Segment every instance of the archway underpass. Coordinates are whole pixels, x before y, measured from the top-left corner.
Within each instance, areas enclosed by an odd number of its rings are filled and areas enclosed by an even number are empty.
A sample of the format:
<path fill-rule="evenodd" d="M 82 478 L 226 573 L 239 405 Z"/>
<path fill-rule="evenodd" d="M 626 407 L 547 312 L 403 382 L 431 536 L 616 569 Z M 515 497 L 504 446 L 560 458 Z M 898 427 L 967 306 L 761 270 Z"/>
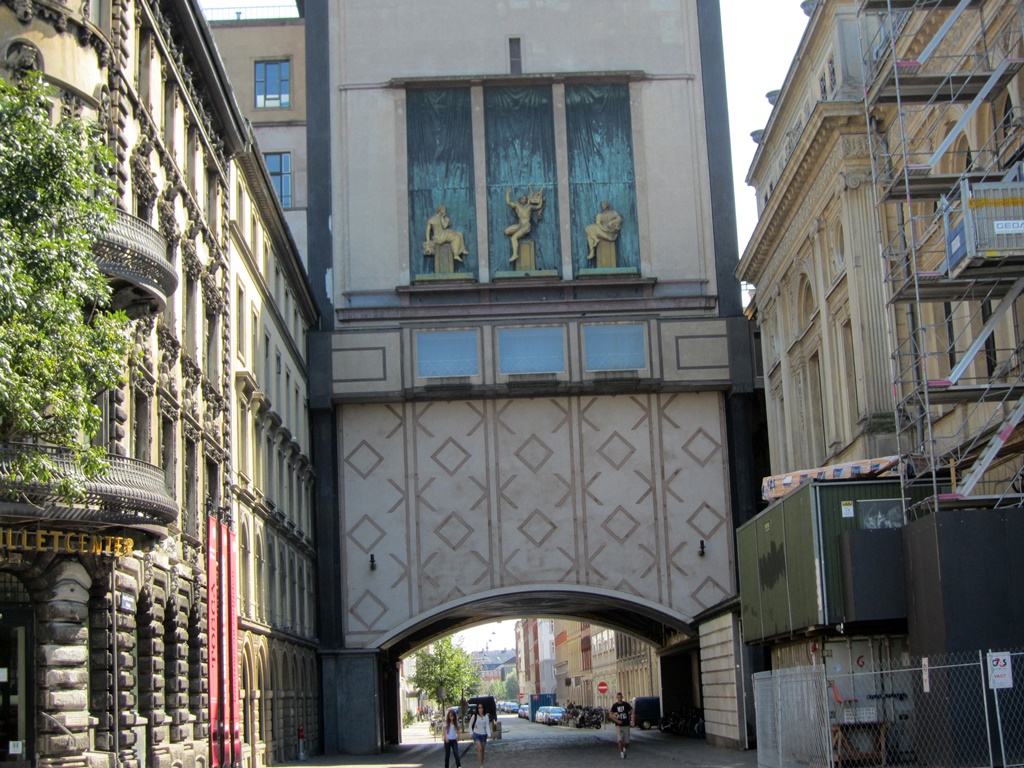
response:
<path fill-rule="evenodd" d="M 688 706 L 702 706 L 704 697 L 700 664 L 701 644 L 698 632 L 688 618 L 669 613 L 652 601 L 626 594 L 593 588 L 560 589 L 533 587 L 513 591 L 497 590 L 487 596 L 457 601 L 378 637 L 373 652 L 342 651 L 349 671 L 362 669 L 364 691 L 376 690 L 380 710 L 379 750 L 402 742 L 402 713 L 409 707 L 401 692 L 401 661 L 439 638 L 479 625 L 495 621 L 528 618 L 562 619 L 588 623 L 594 635 L 603 629 L 617 630 L 652 647 L 651 666 L 644 676 L 650 676 L 650 684 L 637 690 L 625 683 L 626 695 L 660 695 L 665 712 Z M 615 692 L 611 690 L 607 701 L 590 700 L 573 693 L 557 695 L 560 700 L 568 698 L 583 704 L 595 703 L 606 707 Z M 593 683 L 601 679 L 599 664 L 594 664 Z M 614 682 L 614 674 L 605 676 Z"/>
<path fill-rule="evenodd" d="M 472 400 L 347 404 L 338 409 L 336 444 L 340 470 L 336 496 L 322 513 L 325 536 L 319 541 L 321 649 L 325 752 L 369 755 L 400 739 L 398 666 L 399 658 L 436 637 L 495 618 L 562 615 L 624 630 L 663 649 L 692 644 L 721 665 L 712 697 L 723 705 L 720 721 L 722 741 L 742 743 L 741 684 L 737 670 L 741 647 L 737 617 L 728 602 L 736 595 L 733 532 L 734 469 L 728 460 L 725 393 L 708 391 Z"/>

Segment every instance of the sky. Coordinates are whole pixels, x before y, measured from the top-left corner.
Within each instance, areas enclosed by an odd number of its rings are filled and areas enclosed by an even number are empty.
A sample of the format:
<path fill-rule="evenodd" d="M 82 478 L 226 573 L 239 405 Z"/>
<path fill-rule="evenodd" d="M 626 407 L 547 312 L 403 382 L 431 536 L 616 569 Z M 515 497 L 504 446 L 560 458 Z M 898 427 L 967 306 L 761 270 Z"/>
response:
<path fill-rule="evenodd" d="M 757 222 L 755 191 L 744 182 L 756 148 L 750 133 L 765 126 L 772 110 L 765 95 L 770 91 L 781 88 L 808 20 L 800 5 L 800 0 L 720 0 L 721 4 L 735 197 L 736 201 L 738 245 L 741 255 Z M 459 632 L 463 648 L 468 651 L 515 648 L 514 620 L 506 620 Z M 289 4 L 286 0 L 199 0 L 205 9 L 277 7 Z"/>
<path fill-rule="evenodd" d="M 515 620 L 511 619 L 483 625 L 460 632 L 455 635 L 454 642 L 462 646 L 464 650 L 471 652 L 481 650 L 512 650 L 516 649 L 515 638 Z"/>

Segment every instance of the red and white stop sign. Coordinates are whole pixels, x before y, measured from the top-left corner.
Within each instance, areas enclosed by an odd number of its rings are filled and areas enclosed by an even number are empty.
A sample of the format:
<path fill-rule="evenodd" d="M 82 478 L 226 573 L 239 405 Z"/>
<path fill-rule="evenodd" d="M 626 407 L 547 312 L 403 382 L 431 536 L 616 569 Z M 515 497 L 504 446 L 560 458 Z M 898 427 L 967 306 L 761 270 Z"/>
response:
<path fill-rule="evenodd" d="M 524 693 L 520 692 L 518 695 L 518 696 L 520 699 L 524 698 Z"/>
<path fill-rule="evenodd" d="M 609 688 L 608 683 L 602 681 L 597 684 L 597 689 L 599 693 L 604 694 L 608 692 Z"/>

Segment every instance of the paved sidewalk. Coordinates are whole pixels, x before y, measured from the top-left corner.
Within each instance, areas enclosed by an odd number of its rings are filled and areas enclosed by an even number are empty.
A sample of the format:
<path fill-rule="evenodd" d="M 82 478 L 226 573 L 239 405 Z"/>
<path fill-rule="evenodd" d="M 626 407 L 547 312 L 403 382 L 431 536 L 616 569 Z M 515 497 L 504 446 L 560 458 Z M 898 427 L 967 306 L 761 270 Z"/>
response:
<path fill-rule="evenodd" d="M 545 726 L 511 718 L 503 718 L 503 738 L 489 740 L 485 755 L 485 768 L 598 768 L 635 762 L 646 768 L 757 768 L 756 750 L 741 751 L 712 747 L 701 741 L 653 731 L 632 730 L 632 742 L 624 763 L 616 747 L 614 730 L 609 725 L 599 731 Z M 427 723 L 416 723 L 403 731 L 403 743 L 380 755 L 313 757 L 303 763 L 291 763 L 287 765 L 326 768 L 345 766 L 349 768 L 443 768 L 444 752 L 442 741 L 430 733 Z M 462 768 L 477 768 L 476 749 L 467 739 L 459 743 L 463 753 Z"/>

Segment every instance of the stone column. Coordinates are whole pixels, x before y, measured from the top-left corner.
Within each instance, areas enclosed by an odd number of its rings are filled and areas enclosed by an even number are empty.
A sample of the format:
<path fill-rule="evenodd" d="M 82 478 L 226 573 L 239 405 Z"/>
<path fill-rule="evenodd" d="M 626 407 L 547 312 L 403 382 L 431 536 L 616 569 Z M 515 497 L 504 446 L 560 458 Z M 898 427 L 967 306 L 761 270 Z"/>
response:
<path fill-rule="evenodd" d="M 165 650 L 165 707 L 169 723 L 168 733 L 171 743 L 179 743 L 191 739 L 192 733 L 190 722 L 188 687 L 189 683 L 188 652 L 188 593 L 189 583 L 181 579 L 179 567 L 174 567 L 171 572 L 165 616 L 164 640 Z"/>
<path fill-rule="evenodd" d="M 169 719 L 165 711 L 165 655 L 166 649 L 164 640 L 167 597 L 167 573 L 163 569 L 155 568 L 150 554 L 145 565 L 145 587 L 140 594 L 138 615 L 139 619 L 139 687 L 140 695 L 139 708 L 148 721 L 148 744 L 149 750 L 147 764 L 156 768 L 170 768 L 172 761 L 169 748 Z"/>
<path fill-rule="evenodd" d="M 135 612 L 138 596 L 138 582 L 135 561 L 119 566 L 114 575 L 115 590 L 111 590 L 111 576 L 99 576 L 93 581 L 89 605 L 90 633 L 89 637 L 91 692 L 90 710 L 98 720 L 95 736 L 95 748 L 100 751 L 116 753 L 122 768 L 137 768 L 136 736 L 133 730 L 137 720 L 137 702 L 132 691 L 135 681 L 136 620 Z M 112 611 L 116 611 L 117 628 L 115 633 Z M 115 716 L 117 725 L 117 738 L 115 743 Z M 116 638 L 116 656 L 114 651 Z"/>
<path fill-rule="evenodd" d="M 39 715 L 35 720 L 38 731 L 36 750 L 38 768 L 75 768 L 86 765 L 85 753 L 89 746 L 89 717 L 87 693 L 89 670 L 88 626 L 89 608 L 89 590 L 92 580 L 84 567 L 77 560 L 56 560 L 35 583 L 41 595 L 36 614 L 36 678 L 39 686 L 35 694 Z"/>
<path fill-rule="evenodd" d="M 189 615 L 189 706 L 194 722 L 192 739 L 207 741 L 210 733 L 209 716 L 209 656 L 208 651 L 209 637 L 207 611 L 208 593 L 206 575 L 201 567 L 194 567 L 193 572 L 193 592 Z"/>

